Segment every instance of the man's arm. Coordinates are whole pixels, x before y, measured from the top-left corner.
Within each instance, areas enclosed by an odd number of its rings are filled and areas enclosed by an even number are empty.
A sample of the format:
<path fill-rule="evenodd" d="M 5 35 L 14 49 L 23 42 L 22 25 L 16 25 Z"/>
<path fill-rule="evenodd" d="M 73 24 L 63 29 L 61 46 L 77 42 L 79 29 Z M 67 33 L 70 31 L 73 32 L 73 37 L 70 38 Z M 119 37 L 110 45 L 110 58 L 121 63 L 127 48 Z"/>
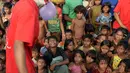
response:
<path fill-rule="evenodd" d="M 20 73 L 28 73 L 26 63 L 26 55 L 25 51 L 24 44 L 22 41 L 16 40 L 14 44 L 14 53 L 16 62 L 19 72 Z"/>
<path fill-rule="evenodd" d="M 64 14 L 64 19 L 67 21 L 72 22 L 72 19 L 66 14 Z"/>
<path fill-rule="evenodd" d="M 126 28 L 126 26 L 124 26 L 120 18 L 119 19 L 119 14 L 115 12 L 114 15 L 115 18 L 121 27 Z"/>

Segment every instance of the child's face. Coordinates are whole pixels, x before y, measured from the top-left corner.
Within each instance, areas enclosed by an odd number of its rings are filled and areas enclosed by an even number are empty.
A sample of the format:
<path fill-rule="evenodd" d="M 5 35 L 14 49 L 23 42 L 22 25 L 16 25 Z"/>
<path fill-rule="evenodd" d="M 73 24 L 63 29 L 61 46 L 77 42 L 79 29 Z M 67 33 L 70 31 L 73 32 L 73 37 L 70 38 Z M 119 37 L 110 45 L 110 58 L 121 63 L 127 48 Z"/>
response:
<path fill-rule="evenodd" d="M 83 13 L 79 13 L 81 12 L 77 13 L 77 17 L 78 19 L 82 19 L 83 15 Z"/>
<path fill-rule="evenodd" d="M 95 0 L 95 5 L 100 5 L 101 1 L 102 0 Z"/>
<path fill-rule="evenodd" d="M 65 33 L 66 37 L 66 39 L 72 39 L 72 33 L 68 32 L 69 33 Z"/>
<path fill-rule="evenodd" d="M 123 39 L 123 33 L 121 31 L 117 31 L 117 33 L 115 35 L 115 39 L 119 41 L 122 39 Z"/>
<path fill-rule="evenodd" d="M 49 47 L 53 48 L 57 47 L 57 43 L 56 39 L 51 38 L 50 40 L 49 38 Z"/>
<path fill-rule="evenodd" d="M 32 51 L 32 57 L 36 59 L 38 56 L 38 52 L 34 51 Z"/>
<path fill-rule="evenodd" d="M 48 40 L 49 39 L 46 39 L 44 45 L 47 49 L 49 47 Z"/>
<path fill-rule="evenodd" d="M 122 54 L 126 51 L 125 50 L 123 46 L 117 46 L 117 54 Z"/>
<path fill-rule="evenodd" d="M 118 68 L 119 73 L 124 73 L 125 72 L 126 64 L 122 62 L 121 62 Z"/>
<path fill-rule="evenodd" d="M 81 62 L 83 61 L 81 60 L 83 60 L 81 55 L 78 53 L 76 53 L 74 59 L 75 63 L 78 64 Z"/>
<path fill-rule="evenodd" d="M 46 65 L 44 60 L 43 59 L 39 59 L 38 62 L 38 69 L 43 69 Z"/>
<path fill-rule="evenodd" d="M 106 61 L 104 60 L 100 60 L 99 65 L 100 68 L 102 69 L 106 69 L 108 65 Z"/>
<path fill-rule="evenodd" d="M 109 50 L 109 47 L 105 45 L 101 46 L 101 53 L 103 54 L 107 54 Z"/>
<path fill-rule="evenodd" d="M 69 43 L 68 47 L 67 45 L 68 50 L 73 51 L 74 47 L 74 45 L 72 41 L 71 43 Z"/>
<path fill-rule="evenodd" d="M 100 43 L 104 41 L 105 39 L 106 41 L 106 36 L 100 36 L 99 39 L 98 43 L 99 42 Z"/>
<path fill-rule="evenodd" d="M 91 40 L 89 38 L 85 38 L 83 42 L 83 45 L 87 47 L 91 45 Z"/>
<path fill-rule="evenodd" d="M 92 63 L 94 61 L 91 56 L 87 55 L 86 58 L 87 63 Z"/>
<path fill-rule="evenodd" d="M 4 11 L 7 15 L 8 14 L 10 13 L 10 9 L 6 7 L 4 7 Z"/>
<path fill-rule="evenodd" d="M 102 29 L 101 32 L 101 34 L 108 35 L 108 30 L 106 29 Z"/>
<path fill-rule="evenodd" d="M 104 6 L 103 9 L 104 13 L 108 13 L 109 9 L 109 7 L 108 6 Z"/>

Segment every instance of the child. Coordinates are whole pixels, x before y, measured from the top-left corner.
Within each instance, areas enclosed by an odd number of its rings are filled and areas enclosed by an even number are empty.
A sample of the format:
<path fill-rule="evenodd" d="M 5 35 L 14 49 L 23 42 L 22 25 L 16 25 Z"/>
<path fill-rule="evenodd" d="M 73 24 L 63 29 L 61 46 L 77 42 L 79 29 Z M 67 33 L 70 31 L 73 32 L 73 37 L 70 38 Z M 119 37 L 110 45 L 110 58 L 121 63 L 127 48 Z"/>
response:
<path fill-rule="evenodd" d="M 97 54 L 95 50 L 91 50 L 87 52 L 89 53 L 86 54 L 86 65 L 85 65 L 87 69 L 87 73 L 91 73 L 92 67 L 93 69 L 96 65 L 96 58 Z"/>
<path fill-rule="evenodd" d="M 51 33 L 52 36 L 56 36 L 59 42 L 60 40 L 60 34 L 62 34 L 62 40 L 66 39 L 65 38 L 65 36 L 64 27 L 62 21 L 62 9 L 59 7 L 58 6 L 56 3 L 54 3 L 57 10 L 57 13 L 55 17 L 50 20 L 48 20 L 47 24 L 48 22 L 48 30 L 49 32 L 47 33 Z"/>
<path fill-rule="evenodd" d="M 37 65 L 38 65 L 37 69 L 37 73 L 48 73 L 46 62 L 43 57 L 39 57 L 38 60 Z"/>
<path fill-rule="evenodd" d="M 73 58 L 73 53 L 74 47 L 74 43 L 72 39 L 67 39 L 69 40 L 65 40 L 64 48 L 65 52 L 68 57 L 70 62 L 72 62 Z"/>
<path fill-rule="evenodd" d="M 107 55 L 107 54 L 109 51 L 111 47 L 112 46 L 110 41 L 109 40 L 105 40 L 101 43 L 100 48 L 100 54 L 103 55 Z"/>
<path fill-rule="evenodd" d="M 4 7 L 3 17 L 2 15 L 3 23 L 9 21 L 11 17 L 11 12 L 12 4 L 10 2 L 6 2 L 5 4 L 4 2 L 3 9 Z"/>
<path fill-rule="evenodd" d="M 90 13 L 91 16 L 90 21 L 95 27 L 96 25 L 95 26 L 96 22 L 95 23 L 96 18 L 101 14 L 101 0 L 94 0 L 94 4 L 96 4 L 91 8 L 90 12 L 91 10 L 91 15 Z"/>
<path fill-rule="evenodd" d="M 102 11 L 102 13 L 97 17 L 96 21 L 99 26 L 99 31 L 100 31 L 102 26 L 104 25 L 108 25 L 111 29 L 111 26 L 112 16 L 110 12 L 111 4 L 108 2 L 104 3 L 104 4 L 101 9 Z"/>
<path fill-rule="evenodd" d="M 128 73 L 128 69 L 130 68 L 130 59 L 123 59 L 120 63 L 117 70 L 116 70 L 112 73 Z"/>
<path fill-rule="evenodd" d="M 79 47 L 79 49 L 83 51 L 85 54 L 90 50 L 95 50 L 95 49 L 92 45 L 93 36 L 90 34 L 86 34 L 84 37 L 83 42 L 83 46 Z"/>
<path fill-rule="evenodd" d="M 84 6 L 80 5 L 78 6 L 74 9 L 76 13 L 76 18 L 72 20 L 72 24 L 71 28 L 73 32 L 75 40 L 76 40 L 76 43 L 79 43 L 82 41 L 82 38 L 85 33 L 85 22 L 86 22 L 83 18 L 84 10 L 85 10 Z M 77 29 L 78 29 L 78 30 L 77 31 Z M 78 45 L 79 45 L 80 44 L 78 44 Z"/>
<path fill-rule="evenodd" d="M 73 40 L 72 30 L 68 29 L 66 31 L 65 29 L 65 34 L 66 40 L 71 39 Z M 65 40 L 62 40 L 58 45 L 58 47 L 62 47 L 60 48 L 64 49 L 64 46 Z"/>
<path fill-rule="evenodd" d="M 34 62 L 35 66 L 36 68 L 37 66 L 37 60 L 39 55 L 38 52 L 37 48 L 33 48 L 32 51 L 32 61 Z"/>
<path fill-rule="evenodd" d="M 102 42 L 107 39 L 106 35 L 101 34 L 97 36 L 96 41 L 94 44 L 95 46 L 96 51 L 100 52 L 98 51 L 100 51 L 100 47 L 101 43 Z"/>
<path fill-rule="evenodd" d="M 111 32 L 110 31 L 110 27 L 106 25 L 103 25 L 101 29 L 100 34 L 105 34 L 103 35 L 109 36 Z"/>
<path fill-rule="evenodd" d="M 80 50 L 76 50 L 74 53 L 74 61 L 71 63 L 70 63 L 69 67 L 70 73 L 86 73 L 87 71 L 83 63 L 84 61 L 85 56 L 84 52 Z"/>
<path fill-rule="evenodd" d="M 48 47 L 49 49 L 48 38 L 46 38 L 44 44 L 43 48 L 42 46 L 40 50 L 41 55 L 45 55 L 43 54 L 47 51 Z"/>
<path fill-rule="evenodd" d="M 125 41 L 123 40 L 118 43 L 116 51 L 117 53 L 113 55 L 112 62 L 112 66 L 113 70 L 117 69 L 119 64 L 121 61 L 121 60 L 126 58 L 128 56 L 125 54 L 127 47 L 128 49 L 128 43 Z"/>
<path fill-rule="evenodd" d="M 111 73 L 112 72 L 109 66 L 109 58 L 107 56 L 103 55 L 104 56 L 98 56 L 98 66 L 94 68 L 93 69 L 91 73 Z"/>

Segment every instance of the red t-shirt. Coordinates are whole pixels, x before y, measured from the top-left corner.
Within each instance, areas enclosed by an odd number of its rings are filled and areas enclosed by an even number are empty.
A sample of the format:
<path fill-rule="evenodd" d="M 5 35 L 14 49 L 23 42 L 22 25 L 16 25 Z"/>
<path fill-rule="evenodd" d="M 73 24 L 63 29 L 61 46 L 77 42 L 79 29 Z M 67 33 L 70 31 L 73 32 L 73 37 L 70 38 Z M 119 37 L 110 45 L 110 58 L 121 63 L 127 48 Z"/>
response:
<path fill-rule="evenodd" d="M 12 12 L 12 16 L 11 16 L 9 28 L 7 29 L 6 44 L 6 73 L 19 73 L 16 64 L 14 56 L 14 41 L 17 40 L 23 41 L 24 43 L 26 55 L 26 63 L 28 71 L 28 73 L 35 73 L 35 69 L 33 63 L 31 59 L 32 55 L 31 53 L 32 47 L 34 43 L 36 38 L 37 38 L 39 30 L 38 12 L 38 8 L 35 2 L 33 1 L 35 0 L 20 0 L 13 8 Z"/>
<path fill-rule="evenodd" d="M 122 0 L 119 0 L 117 5 L 114 11 L 114 12 L 119 13 L 119 16 L 122 22 L 127 28 L 130 32 L 130 13 L 129 15 L 130 9 L 130 0 L 124 0 L 126 1 Z M 115 20 L 113 27 L 114 28 L 116 29 L 120 27 L 119 23 L 116 21 Z"/>

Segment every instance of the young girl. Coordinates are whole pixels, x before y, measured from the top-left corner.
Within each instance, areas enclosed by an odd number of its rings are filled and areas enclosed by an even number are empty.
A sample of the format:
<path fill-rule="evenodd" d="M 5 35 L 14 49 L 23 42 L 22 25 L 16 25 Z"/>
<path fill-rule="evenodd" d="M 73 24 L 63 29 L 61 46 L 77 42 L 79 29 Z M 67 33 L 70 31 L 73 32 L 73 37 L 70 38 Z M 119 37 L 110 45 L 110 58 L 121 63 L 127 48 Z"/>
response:
<path fill-rule="evenodd" d="M 83 19 L 83 15 L 85 12 L 84 13 L 85 9 L 84 6 L 80 5 L 76 7 L 75 10 L 76 14 L 76 18 L 72 20 L 72 23 L 71 28 L 73 32 L 75 40 L 77 41 L 75 42 L 80 44 L 79 45 L 81 44 L 83 35 L 85 34 L 85 22 L 86 22 L 84 18 Z M 77 31 L 77 29 L 78 29 L 78 30 Z"/>
<path fill-rule="evenodd" d="M 120 63 L 117 70 L 116 70 L 112 73 L 128 73 L 128 69 L 130 68 L 130 59 L 123 59 Z"/>
<path fill-rule="evenodd" d="M 95 24 L 97 23 L 95 22 L 96 18 L 101 14 L 101 0 L 94 0 L 94 4 L 96 4 L 91 8 L 90 12 L 91 10 L 90 14 L 91 12 L 91 16 L 90 20 L 93 25 L 96 26 Z"/>
<path fill-rule="evenodd" d="M 74 62 L 70 63 L 69 67 L 70 73 L 86 73 L 87 71 L 83 63 L 85 56 L 84 52 L 80 50 L 76 50 L 74 53 Z"/>
<path fill-rule="evenodd" d="M 39 55 L 37 48 L 33 48 L 32 51 L 32 60 L 34 63 L 35 67 L 37 67 L 37 62 Z"/>
<path fill-rule="evenodd" d="M 112 5 L 108 2 L 104 3 L 104 4 L 101 9 L 102 11 L 102 13 L 97 17 L 96 21 L 99 26 L 99 31 L 100 31 L 102 26 L 105 25 L 109 25 L 107 26 L 111 27 L 112 16 L 110 12 L 111 6 Z"/>
<path fill-rule="evenodd" d="M 85 65 L 87 70 L 87 73 L 91 73 L 93 67 L 94 68 L 96 65 L 96 56 L 97 54 L 95 50 L 91 50 L 87 52 L 89 53 L 86 54 L 86 61 Z"/>
<path fill-rule="evenodd" d="M 112 66 L 113 70 L 117 69 L 119 64 L 121 61 L 121 60 L 126 58 L 128 56 L 124 53 L 126 53 L 126 49 L 128 48 L 128 43 L 126 41 L 122 40 L 122 42 L 121 40 L 117 46 L 116 53 L 117 51 L 117 53 L 113 55 L 112 62 Z"/>
<path fill-rule="evenodd" d="M 103 55 L 104 56 L 98 56 L 98 60 L 99 58 L 98 62 L 98 66 L 94 68 L 93 69 L 91 73 L 111 73 L 112 72 L 109 66 L 109 58 L 107 56 Z"/>
<path fill-rule="evenodd" d="M 6 2 L 6 4 L 5 2 L 3 6 L 4 10 L 3 15 L 2 17 L 3 23 L 9 21 L 11 17 L 11 12 L 12 4 L 10 2 Z"/>
<path fill-rule="evenodd" d="M 43 57 L 39 57 L 38 60 L 37 65 L 38 65 L 37 69 L 37 73 L 48 73 L 46 62 Z"/>
<path fill-rule="evenodd" d="M 100 54 L 103 55 L 107 55 L 111 47 L 111 42 L 109 40 L 105 40 L 101 43 L 100 48 Z"/>
<path fill-rule="evenodd" d="M 69 58 L 69 61 L 72 62 L 73 58 L 73 53 L 74 47 L 74 43 L 72 39 L 67 39 L 69 40 L 65 40 L 64 49 L 66 54 Z"/>

